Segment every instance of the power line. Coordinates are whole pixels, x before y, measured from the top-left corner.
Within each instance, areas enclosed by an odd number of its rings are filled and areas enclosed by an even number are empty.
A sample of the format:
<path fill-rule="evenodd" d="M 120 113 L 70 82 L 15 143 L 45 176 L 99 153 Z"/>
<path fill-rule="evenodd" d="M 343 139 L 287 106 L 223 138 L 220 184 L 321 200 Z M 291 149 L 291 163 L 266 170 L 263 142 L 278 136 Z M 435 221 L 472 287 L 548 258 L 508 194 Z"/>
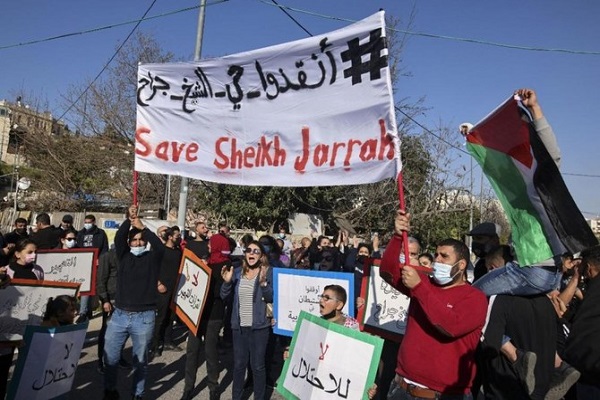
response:
<path fill-rule="evenodd" d="M 571 173 L 569 173 L 563 172 L 562 175 L 574 176 L 583 177 L 596 178 L 600 178 L 600 175 L 590 174 Z"/>
<path fill-rule="evenodd" d="M 286 11 L 284 7 L 280 6 L 276 1 L 277 0 L 270 0 L 278 7 L 279 7 L 282 12 L 283 12 L 297 25 L 305 32 L 311 37 L 313 36 L 305 27 L 290 14 Z"/>
<path fill-rule="evenodd" d="M 77 98 L 57 120 L 61 120 L 88 91 L 91 87 L 99 78 L 118 54 L 133 34 L 137 29 L 143 20 L 155 4 L 157 0 L 154 0 L 150 5 L 140 20 L 136 24 L 125 39 L 113 54 L 106 64 L 102 68 L 95 78 L 90 82 L 86 88 Z"/>
<path fill-rule="evenodd" d="M 149 21 L 155 19 L 167 17 L 172 15 L 197 9 L 202 6 L 198 5 L 160 14 L 136 20 L 132 20 L 85 30 L 76 32 L 68 33 L 41 39 L 32 40 L 30 41 L 0 46 L 0 50 L 31 45 L 81 35 L 93 33 L 118 27 L 135 23 L 139 23 L 145 21 Z M 230 0 L 220 0 L 208 5 L 212 5 L 228 1 Z"/>
<path fill-rule="evenodd" d="M 397 29 L 387 27 L 388 30 L 414 36 L 457 41 L 478 44 L 526 51 L 553 52 L 580 55 L 600 55 L 600 51 L 590 51 L 555 48 L 546 48 L 518 45 L 487 41 L 478 39 L 464 38 L 445 35 L 434 34 Z M 272 4 L 264 0 L 258 0 L 261 2 L 270 6 L 275 6 L 280 8 L 321 18 L 353 23 L 357 22 L 356 20 L 328 15 L 278 4 Z"/>
<path fill-rule="evenodd" d="M 463 149 L 446 140 L 439 135 L 438 135 L 434 133 L 426 127 L 417 121 L 412 117 L 404 112 L 400 107 L 396 106 L 394 106 L 396 110 L 412 121 L 414 123 L 421 128 L 427 133 L 435 137 L 439 140 L 445 143 L 451 147 L 469 156 L 471 156 L 471 154 Z"/>

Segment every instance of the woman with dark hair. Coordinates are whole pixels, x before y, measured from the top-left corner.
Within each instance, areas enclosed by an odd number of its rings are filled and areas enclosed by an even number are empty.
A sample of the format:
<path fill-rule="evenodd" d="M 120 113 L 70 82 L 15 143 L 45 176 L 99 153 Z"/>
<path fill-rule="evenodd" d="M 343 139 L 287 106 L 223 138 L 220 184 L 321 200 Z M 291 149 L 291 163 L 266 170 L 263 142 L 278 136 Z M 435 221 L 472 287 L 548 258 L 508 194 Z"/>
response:
<path fill-rule="evenodd" d="M 263 245 L 257 241 L 251 241 L 246 248 L 242 268 L 236 269 L 225 266 L 221 272 L 224 282 L 221 288 L 221 296 L 224 300 L 233 297 L 231 322 L 233 337 L 234 363 L 232 394 L 232 400 L 238 400 L 242 397 L 246 368 L 249 361 L 253 375 L 253 383 L 254 399 L 263 400 L 266 396 L 266 376 L 265 359 L 271 324 L 271 320 L 267 315 L 267 303 L 273 303 L 272 271 Z"/>
<path fill-rule="evenodd" d="M 30 239 L 24 239 L 17 243 L 14 248 L 12 256 L 10 258 L 10 262 L 5 272 L 10 278 L 19 279 L 42 280 L 44 276 L 43 269 L 39 266 L 35 264 L 37 246 Z M 8 376 L 14 353 L 14 347 L 18 342 L 0 342 L 0 398 L 4 398 L 6 392 Z"/>
<path fill-rule="evenodd" d="M 9 276 L 14 279 L 21 279 L 44 280 L 44 272 L 42 268 L 35 263 L 37 247 L 35 243 L 28 238 L 17 243 L 14 249 L 13 256 L 6 271 Z"/>
<path fill-rule="evenodd" d="M 77 310 L 76 305 L 77 301 L 75 297 L 67 295 L 60 295 L 55 298 L 49 298 L 41 325 L 48 327 L 55 327 L 59 326 L 70 325 L 74 323 L 75 317 Z"/>
<path fill-rule="evenodd" d="M 58 247 L 59 249 L 68 250 L 73 248 L 77 248 L 76 233 L 74 230 L 65 230 L 61 232 L 60 237 L 60 243 Z"/>
<path fill-rule="evenodd" d="M 434 260 L 433 255 L 427 252 L 423 253 L 421 253 L 418 257 L 419 265 L 430 268 L 433 268 L 433 264 Z"/>
<path fill-rule="evenodd" d="M 272 267 L 286 267 L 283 263 L 280 258 L 282 253 L 282 249 L 277 242 L 273 236 L 267 235 L 262 235 L 258 241 L 264 250 L 268 260 L 269 265 Z"/>

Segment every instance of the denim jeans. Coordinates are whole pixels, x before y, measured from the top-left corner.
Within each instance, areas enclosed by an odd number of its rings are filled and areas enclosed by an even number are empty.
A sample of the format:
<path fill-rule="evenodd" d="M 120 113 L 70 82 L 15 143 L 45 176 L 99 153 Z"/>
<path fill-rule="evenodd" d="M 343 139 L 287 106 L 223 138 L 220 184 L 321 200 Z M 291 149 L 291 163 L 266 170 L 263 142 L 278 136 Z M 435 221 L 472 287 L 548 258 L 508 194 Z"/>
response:
<path fill-rule="evenodd" d="M 265 400 L 266 392 L 266 376 L 265 361 L 267 344 L 269 339 L 270 328 L 254 329 L 247 327 L 243 327 L 240 329 L 232 329 L 233 341 L 234 365 L 232 391 L 232 400 L 240 400 L 242 396 L 246 370 L 249 360 L 253 375 L 253 391 L 255 400 Z"/>
<path fill-rule="evenodd" d="M 421 397 L 416 397 L 411 395 L 405 390 L 401 387 L 398 384 L 394 379 L 390 386 L 387 398 L 389 400 L 421 400 Z M 473 400 L 473 397 L 471 393 L 460 395 L 449 395 L 441 394 L 435 398 L 437 399 L 442 400 Z"/>
<path fill-rule="evenodd" d="M 145 382 L 147 370 L 148 349 L 153 335 L 154 328 L 155 314 L 154 310 L 135 312 L 130 312 L 115 308 L 115 309 L 108 323 L 105 339 L 104 356 L 105 371 L 104 380 L 104 388 L 107 390 L 117 390 L 117 379 L 118 365 L 121 355 L 121 350 L 128 337 L 132 338 L 133 361 L 133 382 L 132 395 L 139 396 L 144 396 Z"/>
<path fill-rule="evenodd" d="M 509 262 L 505 266 L 490 271 L 474 283 L 473 286 L 483 291 L 488 297 L 493 295 L 504 294 L 523 296 L 527 296 L 545 293 L 550 291 L 558 287 L 562 275 L 559 269 L 555 272 L 548 271 L 540 267 L 531 266 L 527 267 L 520 267 L 517 263 Z"/>
<path fill-rule="evenodd" d="M 90 296 L 81 296 L 80 298 L 80 302 L 79 315 L 83 316 L 87 316 L 89 309 Z"/>

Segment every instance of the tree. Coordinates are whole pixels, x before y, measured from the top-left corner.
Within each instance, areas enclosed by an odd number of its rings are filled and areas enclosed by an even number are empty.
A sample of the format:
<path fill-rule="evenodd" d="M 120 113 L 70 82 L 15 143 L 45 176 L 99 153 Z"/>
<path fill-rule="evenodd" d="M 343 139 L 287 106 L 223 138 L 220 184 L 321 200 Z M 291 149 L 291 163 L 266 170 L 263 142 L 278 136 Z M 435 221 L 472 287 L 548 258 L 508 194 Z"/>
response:
<path fill-rule="evenodd" d="M 74 121 L 81 121 L 77 126 L 79 132 L 86 137 L 100 137 L 113 145 L 130 146 L 125 158 L 108 156 L 108 160 L 113 163 L 113 187 L 109 190 L 127 194 L 131 200 L 133 173 L 133 151 L 136 114 L 137 70 L 139 63 L 160 63 L 174 61 L 174 54 L 163 51 L 158 42 L 150 35 L 138 32 L 123 47 L 118 53 L 113 63 L 108 66 L 105 74 L 95 82 L 88 82 L 72 87 L 66 98 L 66 107 L 71 108 Z M 166 180 L 163 175 L 141 174 L 139 180 L 138 198 L 142 204 L 162 204 L 165 191 Z"/>

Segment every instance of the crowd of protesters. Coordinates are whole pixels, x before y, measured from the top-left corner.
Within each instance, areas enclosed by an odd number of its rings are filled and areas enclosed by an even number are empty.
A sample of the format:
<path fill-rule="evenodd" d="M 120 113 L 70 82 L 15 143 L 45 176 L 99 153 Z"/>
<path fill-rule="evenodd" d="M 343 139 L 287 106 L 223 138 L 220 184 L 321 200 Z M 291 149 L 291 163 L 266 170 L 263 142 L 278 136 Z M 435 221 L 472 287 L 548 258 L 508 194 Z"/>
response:
<path fill-rule="evenodd" d="M 600 391 L 600 244 L 532 266 L 520 266 L 510 245 L 501 243 L 499 225 L 486 221 L 463 234 L 471 240 L 471 249 L 457 238 L 444 239 L 428 250 L 411 234 L 410 215 L 401 210 L 393 217 L 394 231 L 374 235 L 363 241 L 341 229 L 336 236 L 291 237 L 283 225 L 275 234 L 256 237 L 249 233 L 235 241 L 226 223 L 211 226 L 205 222 L 197 222 L 183 242 L 178 226 L 161 226 L 153 233 L 138 216 L 137 206 L 132 206 L 117 232 L 112 250 L 103 230 L 96 226 L 94 215 L 87 215 L 81 232 L 74 229 L 71 216 L 65 216 L 59 229 L 52 226 L 47 213 L 36 216 L 36 232 L 28 236 L 25 219 L 16 219 L 14 231 L 4 236 L 2 246 L 2 287 L 12 278 L 44 280 L 43 271 L 35 262 L 37 249 L 92 247 L 100 252 L 96 291 L 102 313 L 102 325 L 98 342 L 98 372 L 104 376 L 104 400 L 118 399 L 117 383 L 119 366 L 133 369 L 131 395 L 133 399 L 152 398 L 152 393 L 146 391 L 146 366 L 165 351 L 185 352 L 185 384 L 181 400 L 193 399 L 197 394 L 196 381 L 201 357 L 206 361 L 207 385 L 210 399 L 242 399 L 245 389 L 251 389 L 256 400 L 267 398 L 267 387 L 278 384 L 273 365 L 288 355 L 290 338 L 274 334 L 273 304 L 277 301 L 273 286 L 273 268 L 327 271 L 353 274 L 355 298 L 350 299 L 342 287 L 328 284 L 318 298 L 322 319 L 352 329 L 361 329 L 355 315 L 344 315 L 341 310 L 347 302 L 355 302 L 357 310 L 366 304 L 359 287 L 367 264 L 380 258 L 381 277 L 410 299 L 405 334 L 393 341 L 385 340 L 375 384 L 364 395 L 373 399 L 599 399 Z M 170 306 L 177 285 L 184 247 L 206 262 L 212 272 L 197 334 L 188 332 L 185 349 L 173 340 L 172 331 L 176 318 Z M 49 300 L 43 324 L 53 326 L 85 322 L 94 306 L 89 299 L 81 297 L 77 321 L 75 298 L 61 296 Z M 231 393 L 220 392 L 220 347 L 233 348 L 233 382 Z M 15 347 L 1 346 L 0 351 L 0 388 L 4 393 Z M 536 126 L 547 126 L 533 92 L 524 88 L 518 93 L 527 100 L 524 105 L 533 108 Z M 128 338 L 132 340 L 133 364 L 123 361 L 122 352 Z"/>

